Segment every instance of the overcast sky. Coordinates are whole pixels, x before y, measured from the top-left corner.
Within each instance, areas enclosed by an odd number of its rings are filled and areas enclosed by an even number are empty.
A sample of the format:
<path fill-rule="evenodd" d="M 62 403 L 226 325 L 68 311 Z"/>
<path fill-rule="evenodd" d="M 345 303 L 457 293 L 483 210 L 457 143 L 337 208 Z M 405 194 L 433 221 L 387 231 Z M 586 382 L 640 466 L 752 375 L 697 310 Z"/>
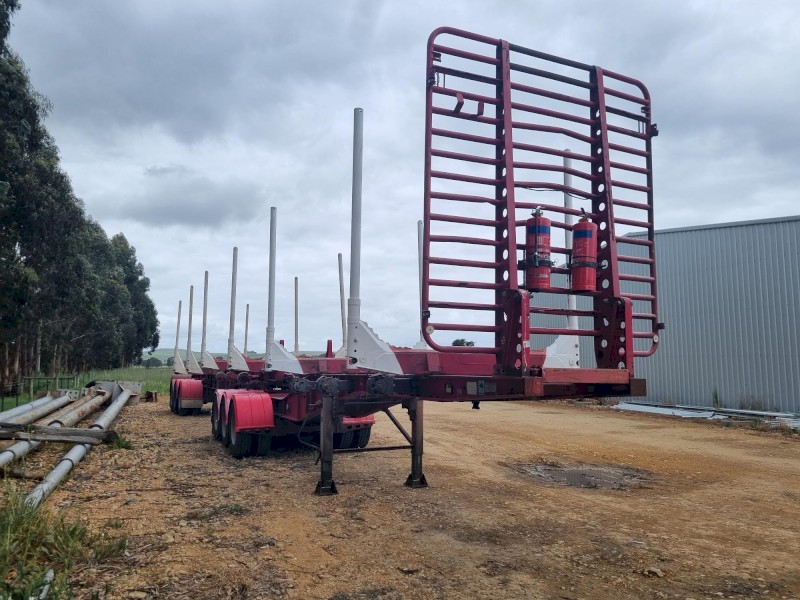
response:
<path fill-rule="evenodd" d="M 794 0 L 757 2 L 728 0 L 649 2 L 539 0 L 535 2 L 293 1 L 188 2 L 24 0 L 12 26 L 11 45 L 25 60 L 35 87 L 54 103 L 48 123 L 79 198 L 110 235 L 123 231 L 145 267 L 161 322 L 161 346 L 173 346 L 178 300 L 184 300 L 182 343 L 184 347 L 189 284 L 195 284 L 194 347 L 199 348 L 203 271 L 210 270 L 209 348 L 223 352 L 227 341 L 231 248 L 239 246 L 237 346 L 243 348 L 245 302 L 251 304 L 249 349 L 263 351 L 266 320 L 269 205 L 278 206 L 277 335 L 293 343 L 293 276 L 300 277 L 300 348 L 323 349 L 327 337 L 341 343 L 336 254 L 342 251 L 348 264 L 353 106 L 365 108 L 362 316 L 386 341 L 403 346 L 418 340 L 416 224 L 422 213 L 426 40 L 432 29 L 447 24 L 640 78 L 650 89 L 660 136 L 653 141 L 657 229 L 797 214 L 800 165 L 800 4 Z"/>

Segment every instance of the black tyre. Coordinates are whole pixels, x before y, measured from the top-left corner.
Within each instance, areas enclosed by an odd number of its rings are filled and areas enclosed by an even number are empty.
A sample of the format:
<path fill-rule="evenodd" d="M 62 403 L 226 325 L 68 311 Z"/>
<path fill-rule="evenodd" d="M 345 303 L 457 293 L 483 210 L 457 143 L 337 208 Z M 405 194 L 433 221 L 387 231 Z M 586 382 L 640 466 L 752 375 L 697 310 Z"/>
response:
<path fill-rule="evenodd" d="M 222 435 L 219 418 L 218 404 L 216 401 L 212 403 L 211 420 L 211 430 L 212 436 L 214 440 L 218 440 L 222 439 Z"/>
<path fill-rule="evenodd" d="M 270 451 L 272 440 L 272 432 L 263 432 L 255 436 L 251 436 L 255 439 L 253 440 L 254 450 L 253 454 L 259 456 L 266 456 Z"/>
<path fill-rule="evenodd" d="M 341 449 L 350 448 L 353 441 L 354 435 L 354 431 L 351 430 L 341 434 L 334 434 L 333 439 L 333 444 L 335 449 Z"/>
<path fill-rule="evenodd" d="M 230 444 L 230 440 L 228 423 L 229 413 L 227 414 L 222 410 L 219 416 L 219 421 L 220 441 L 222 442 L 223 446 L 228 447 Z M 224 405 L 222 408 L 224 409 Z"/>
<path fill-rule="evenodd" d="M 253 442 L 253 435 L 243 432 L 236 432 L 236 420 L 235 407 L 231 405 L 228 422 L 228 438 L 230 441 L 229 446 L 231 454 L 234 458 L 242 458 L 250 455 L 252 450 Z"/>
<path fill-rule="evenodd" d="M 356 431 L 354 436 L 353 441 L 351 448 L 363 448 L 367 446 L 369 442 L 371 434 L 371 426 L 360 429 Z"/>
<path fill-rule="evenodd" d="M 172 413 L 176 413 L 175 398 L 175 380 L 171 379 L 170 383 L 169 400 L 169 408 Z"/>

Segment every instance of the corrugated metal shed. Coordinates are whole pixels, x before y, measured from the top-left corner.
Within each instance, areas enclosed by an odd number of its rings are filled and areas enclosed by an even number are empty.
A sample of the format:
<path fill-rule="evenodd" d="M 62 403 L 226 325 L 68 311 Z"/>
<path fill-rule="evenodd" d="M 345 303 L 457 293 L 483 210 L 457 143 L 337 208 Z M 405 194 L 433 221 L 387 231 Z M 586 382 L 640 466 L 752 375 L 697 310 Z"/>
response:
<path fill-rule="evenodd" d="M 656 232 L 657 266 L 660 320 L 666 323 L 658 350 L 652 358 L 636 359 L 636 375 L 648 379 L 648 401 L 660 403 L 800 413 L 800 220 L 800 216 L 673 229 Z M 581 348 L 581 364 L 590 368 L 594 364 L 590 340 L 584 339 Z M 588 308 L 585 298 L 578 298 L 578 308 Z"/>

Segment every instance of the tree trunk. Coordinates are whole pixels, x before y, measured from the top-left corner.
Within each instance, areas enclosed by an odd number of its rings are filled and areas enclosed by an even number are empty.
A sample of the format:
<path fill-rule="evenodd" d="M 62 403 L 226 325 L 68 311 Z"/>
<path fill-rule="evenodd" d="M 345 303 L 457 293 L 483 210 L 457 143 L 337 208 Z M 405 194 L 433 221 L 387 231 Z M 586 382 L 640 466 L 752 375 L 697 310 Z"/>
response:
<path fill-rule="evenodd" d="M 15 343 L 14 357 L 13 370 L 13 379 L 18 382 L 20 375 L 20 369 L 21 347 L 24 342 L 24 336 L 17 336 Z"/>
<path fill-rule="evenodd" d="M 3 345 L 3 352 L 2 363 L 0 366 L 0 389 L 4 390 L 6 385 L 9 380 L 9 345 L 6 341 Z"/>
<path fill-rule="evenodd" d="M 53 356 L 49 372 L 49 376 L 54 376 L 57 372 L 60 359 L 59 353 L 60 345 L 56 342 L 53 347 L 53 353 L 52 351 Z"/>
<path fill-rule="evenodd" d="M 41 332 L 42 326 L 41 321 L 39 321 L 37 333 L 36 348 L 36 369 L 37 375 L 41 373 Z"/>

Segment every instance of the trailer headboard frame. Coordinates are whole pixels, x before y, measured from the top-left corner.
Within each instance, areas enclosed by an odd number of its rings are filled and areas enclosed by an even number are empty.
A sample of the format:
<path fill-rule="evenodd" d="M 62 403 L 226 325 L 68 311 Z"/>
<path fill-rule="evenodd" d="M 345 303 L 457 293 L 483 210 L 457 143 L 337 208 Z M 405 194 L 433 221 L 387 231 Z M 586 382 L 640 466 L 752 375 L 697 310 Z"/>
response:
<path fill-rule="evenodd" d="M 495 354 L 497 375 L 530 375 L 542 370 L 543 352 L 530 346 L 534 335 L 579 335 L 593 338 L 598 369 L 626 369 L 633 377 L 634 357 L 651 355 L 657 347 L 659 334 L 653 216 L 652 138 L 659 132 L 651 120 L 651 97 L 642 82 L 610 71 L 480 35 L 445 27 L 432 32 L 427 47 L 422 311 L 423 337 L 434 350 Z M 570 277 L 572 257 L 565 232 L 572 231 L 574 218 L 585 214 L 597 227 L 597 291 L 573 293 L 569 286 L 527 287 L 523 277 L 525 254 L 525 220 L 536 207 L 550 220 L 553 233 L 551 273 Z M 565 308 L 558 303 L 568 294 L 591 297 L 591 309 Z M 443 336 L 478 337 L 475 347 L 450 346 Z M 577 316 L 579 328 L 555 327 L 541 320 Z M 572 209 L 564 206 L 565 193 L 576 201 Z"/>

